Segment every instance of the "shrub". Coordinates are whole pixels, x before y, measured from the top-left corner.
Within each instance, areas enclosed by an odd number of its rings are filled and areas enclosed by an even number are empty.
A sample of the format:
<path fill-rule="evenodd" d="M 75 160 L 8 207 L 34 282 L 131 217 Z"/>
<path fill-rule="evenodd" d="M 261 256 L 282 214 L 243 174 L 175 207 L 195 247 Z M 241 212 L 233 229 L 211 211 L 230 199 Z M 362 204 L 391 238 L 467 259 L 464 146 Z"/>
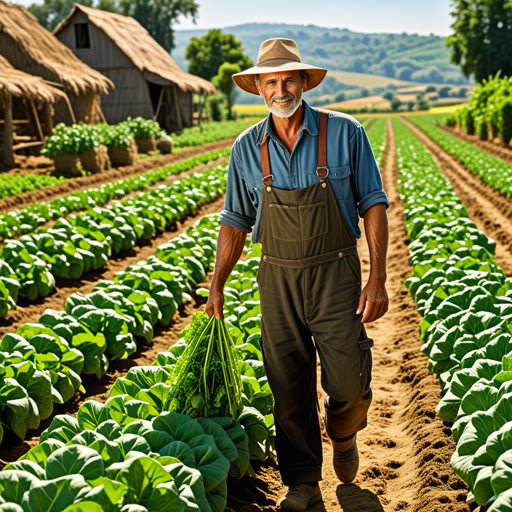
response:
<path fill-rule="evenodd" d="M 134 138 L 145 139 L 153 137 L 158 138 L 161 134 L 161 129 L 159 124 L 155 121 L 143 118 L 139 116 L 135 118 L 128 117 L 127 120 L 119 124 L 123 124 L 128 127 L 130 132 Z"/>
<path fill-rule="evenodd" d="M 512 96 L 505 96 L 502 100 L 498 108 L 499 112 L 499 134 L 501 139 L 504 144 L 508 144 L 512 138 Z"/>
<path fill-rule="evenodd" d="M 457 117 L 456 113 L 452 113 L 446 118 L 445 125 L 448 127 L 453 127 L 457 126 Z"/>

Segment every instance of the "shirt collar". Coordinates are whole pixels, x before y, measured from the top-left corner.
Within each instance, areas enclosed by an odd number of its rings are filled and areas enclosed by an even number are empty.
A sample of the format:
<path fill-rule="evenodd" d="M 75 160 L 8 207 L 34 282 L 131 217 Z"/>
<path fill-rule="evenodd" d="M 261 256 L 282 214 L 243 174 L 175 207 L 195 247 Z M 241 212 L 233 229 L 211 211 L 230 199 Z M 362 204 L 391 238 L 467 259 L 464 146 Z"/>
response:
<path fill-rule="evenodd" d="M 318 135 L 318 122 L 314 113 L 313 109 L 309 106 L 305 100 L 303 100 L 304 117 L 302 125 L 298 134 L 304 130 L 308 131 L 312 135 Z M 260 145 L 269 137 L 278 142 L 277 136 L 270 121 L 272 115 L 270 112 L 269 114 L 262 124 L 262 136 L 257 139 L 256 144 Z"/>

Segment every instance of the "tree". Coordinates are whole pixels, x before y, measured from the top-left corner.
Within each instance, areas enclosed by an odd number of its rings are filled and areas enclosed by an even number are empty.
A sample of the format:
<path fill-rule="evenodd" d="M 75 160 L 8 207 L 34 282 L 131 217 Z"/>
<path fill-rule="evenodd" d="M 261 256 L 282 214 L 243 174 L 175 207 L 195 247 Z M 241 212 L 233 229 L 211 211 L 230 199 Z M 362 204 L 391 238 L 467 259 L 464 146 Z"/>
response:
<path fill-rule="evenodd" d="M 463 73 L 467 77 L 474 75 L 476 81 L 480 82 L 491 75 L 493 76 L 501 69 L 501 76 L 510 76 L 512 72 L 512 61 L 509 50 L 512 46 L 512 1 L 500 0 L 452 0 L 453 7 L 452 16 L 456 19 L 451 26 L 454 32 L 447 38 L 446 45 L 451 48 L 451 59 L 455 64 L 460 65 Z"/>
<path fill-rule="evenodd" d="M 235 84 L 232 78 L 232 74 L 238 73 L 242 71 L 238 63 L 233 64 L 225 61 L 219 68 L 216 76 L 211 80 L 214 84 L 225 96 L 227 101 L 228 119 L 233 119 L 232 111 L 235 89 Z"/>
<path fill-rule="evenodd" d="M 195 24 L 199 6 L 194 0 L 120 0 L 119 10 L 120 14 L 133 17 L 143 26 L 160 45 L 170 52 L 174 47 L 174 31 L 172 27 L 181 16 L 191 16 Z"/>
<path fill-rule="evenodd" d="M 238 64 L 240 70 L 244 70 L 252 66 L 252 62 L 244 52 L 241 43 L 231 34 L 224 34 L 218 29 L 213 29 L 200 38 L 192 37 L 186 48 L 185 57 L 189 62 L 188 71 L 207 80 L 212 80 L 218 73 L 220 66 L 225 63 Z"/>
<path fill-rule="evenodd" d="M 49 31 L 53 31 L 57 25 L 67 17 L 73 7 L 75 0 L 44 0 L 43 4 L 32 4 L 27 8 L 37 19 L 40 24 Z M 93 0 L 84 0 L 79 3 L 86 6 L 92 7 L 93 4 Z"/>
<path fill-rule="evenodd" d="M 392 99 L 391 103 L 391 107 L 393 111 L 397 111 L 399 109 L 402 104 L 401 100 L 396 96 L 395 95 Z"/>

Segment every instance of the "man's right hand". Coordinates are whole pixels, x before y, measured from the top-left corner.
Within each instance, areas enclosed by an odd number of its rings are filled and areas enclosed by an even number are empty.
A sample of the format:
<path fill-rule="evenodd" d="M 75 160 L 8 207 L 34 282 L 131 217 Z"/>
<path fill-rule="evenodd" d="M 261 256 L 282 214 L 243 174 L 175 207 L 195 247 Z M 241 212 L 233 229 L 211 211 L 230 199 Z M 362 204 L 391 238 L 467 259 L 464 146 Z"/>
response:
<path fill-rule="evenodd" d="M 216 320 L 223 320 L 224 318 L 223 310 L 224 300 L 224 294 L 221 292 L 214 293 L 210 292 L 205 308 L 205 312 L 210 316 L 215 315 Z"/>

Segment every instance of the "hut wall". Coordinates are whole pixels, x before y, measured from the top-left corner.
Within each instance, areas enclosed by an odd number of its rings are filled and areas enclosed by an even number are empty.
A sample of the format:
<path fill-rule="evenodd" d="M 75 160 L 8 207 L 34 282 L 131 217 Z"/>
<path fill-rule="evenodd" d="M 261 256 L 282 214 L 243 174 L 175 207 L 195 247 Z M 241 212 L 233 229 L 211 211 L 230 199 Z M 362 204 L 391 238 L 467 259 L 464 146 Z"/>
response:
<path fill-rule="evenodd" d="M 184 92 L 179 89 L 177 89 L 179 103 L 183 127 L 189 127 L 193 125 L 193 104 L 192 99 L 193 93 L 189 92 Z"/>
<path fill-rule="evenodd" d="M 153 115 L 153 109 L 147 85 L 142 74 L 111 39 L 107 37 L 105 33 L 89 22 L 86 15 L 78 11 L 71 22 L 57 35 L 58 39 L 69 48 L 80 60 L 108 77 L 115 84 L 115 89 L 108 95 L 101 96 L 101 108 L 108 123 L 113 124 L 124 120 L 129 116 L 133 117 L 140 116 L 150 119 Z M 84 49 L 77 49 L 75 43 L 74 23 L 89 23 L 89 30 L 90 48 Z"/>

